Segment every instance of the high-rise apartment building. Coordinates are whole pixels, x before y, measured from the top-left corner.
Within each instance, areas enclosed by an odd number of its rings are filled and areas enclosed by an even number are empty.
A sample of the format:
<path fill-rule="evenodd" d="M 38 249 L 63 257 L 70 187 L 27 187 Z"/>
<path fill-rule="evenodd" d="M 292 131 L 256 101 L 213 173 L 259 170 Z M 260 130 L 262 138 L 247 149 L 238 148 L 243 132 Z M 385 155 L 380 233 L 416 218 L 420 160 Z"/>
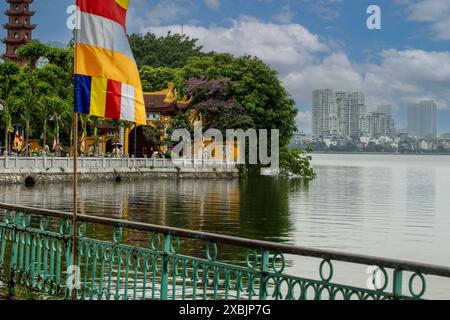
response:
<path fill-rule="evenodd" d="M 368 117 L 367 116 L 368 121 L 368 125 L 369 133 L 372 137 L 395 137 L 395 121 L 392 115 L 392 107 L 388 105 L 383 106 L 379 106 L 375 112 L 370 113 Z"/>
<path fill-rule="evenodd" d="M 331 134 L 338 134 L 356 138 L 368 132 L 367 123 L 366 114 L 365 95 L 360 92 L 348 93 L 350 92 L 334 92 L 328 88 L 323 90 L 317 90 L 313 92 L 313 136 L 325 136 Z"/>
<path fill-rule="evenodd" d="M 336 102 L 336 98 L 333 91 L 329 89 L 325 89 L 323 90 L 315 90 L 313 93 L 313 105 L 312 109 L 313 115 L 313 135 L 318 136 L 323 136 L 338 133 L 339 128 L 338 115 L 338 110 Z"/>
<path fill-rule="evenodd" d="M 418 103 L 409 107 L 408 112 L 408 131 L 409 135 L 414 136 L 420 138 L 428 138 L 426 137 L 437 138 L 437 104 L 432 100 L 426 100 Z"/>

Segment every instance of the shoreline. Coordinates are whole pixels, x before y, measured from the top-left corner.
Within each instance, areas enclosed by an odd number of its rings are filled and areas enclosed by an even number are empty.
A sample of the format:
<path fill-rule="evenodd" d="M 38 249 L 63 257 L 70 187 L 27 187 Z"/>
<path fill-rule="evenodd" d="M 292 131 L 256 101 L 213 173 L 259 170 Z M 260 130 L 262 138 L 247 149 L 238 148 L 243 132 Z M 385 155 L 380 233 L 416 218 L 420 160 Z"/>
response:
<path fill-rule="evenodd" d="M 182 168 L 150 169 L 146 168 L 142 169 L 80 169 L 78 173 L 78 179 L 80 182 L 107 181 L 116 182 L 137 180 L 160 179 L 162 178 L 167 179 L 236 179 L 240 177 L 240 171 L 236 168 Z M 48 171 L 38 170 L 0 170 L 0 184 L 9 185 L 14 185 L 23 184 L 32 186 L 38 184 L 44 184 L 65 182 L 69 182 L 73 181 L 73 173 L 69 171 L 65 172 L 53 169 Z"/>

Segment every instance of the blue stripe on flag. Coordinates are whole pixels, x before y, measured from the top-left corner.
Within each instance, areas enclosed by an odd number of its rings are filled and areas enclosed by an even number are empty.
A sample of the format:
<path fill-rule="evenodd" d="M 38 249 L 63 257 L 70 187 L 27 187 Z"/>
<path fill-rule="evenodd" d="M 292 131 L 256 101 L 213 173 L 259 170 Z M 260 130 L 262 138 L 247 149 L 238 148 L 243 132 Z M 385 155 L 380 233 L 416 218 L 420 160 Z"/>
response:
<path fill-rule="evenodd" d="M 85 114 L 90 114 L 91 96 L 91 86 L 92 78 L 88 76 L 80 75 L 76 75 L 74 80 L 75 84 L 75 104 L 74 111 L 78 113 Z"/>

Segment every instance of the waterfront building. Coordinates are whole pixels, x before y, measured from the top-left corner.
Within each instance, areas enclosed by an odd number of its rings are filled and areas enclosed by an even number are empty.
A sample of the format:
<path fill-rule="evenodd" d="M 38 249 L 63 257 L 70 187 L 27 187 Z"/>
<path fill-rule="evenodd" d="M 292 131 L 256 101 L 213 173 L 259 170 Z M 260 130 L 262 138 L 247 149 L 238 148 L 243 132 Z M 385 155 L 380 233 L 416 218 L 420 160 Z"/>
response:
<path fill-rule="evenodd" d="M 35 13 L 35 11 L 31 11 L 30 7 L 34 0 L 5 0 L 9 3 L 10 7 L 5 13 L 8 18 L 8 22 L 3 26 L 7 31 L 7 36 L 2 41 L 6 44 L 6 51 L 3 57 L 11 60 L 19 64 L 23 64 L 17 56 L 17 51 L 19 48 L 33 39 L 32 32 L 36 27 L 36 25 L 31 23 L 31 18 Z"/>
<path fill-rule="evenodd" d="M 437 104 L 432 100 L 426 100 L 418 103 L 409 107 L 408 112 L 408 131 L 409 135 L 414 137 L 421 138 L 437 138 Z"/>
<path fill-rule="evenodd" d="M 367 119 L 366 115 L 367 113 L 364 93 L 360 92 L 334 92 L 330 89 L 324 89 L 313 91 L 313 135 L 316 137 L 331 135 L 341 135 L 354 138 L 358 138 L 368 133 Z"/>
<path fill-rule="evenodd" d="M 186 110 L 189 107 L 192 100 L 185 97 L 181 100 L 177 100 L 177 92 L 173 83 L 169 83 L 166 89 L 156 92 L 148 92 L 144 93 L 144 99 L 148 126 L 158 127 L 161 131 L 161 135 L 160 139 L 162 140 L 166 137 L 167 131 L 171 124 L 173 118 L 178 112 Z M 150 142 L 145 137 L 143 127 L 134 125 L 129 128 L 124 128 L 120 134 L 120 139 L 124 154 L 129 154 L 134 155 L 139 158 L 153 156 L 154 152 L 163 151 L 158 149 Z M 118 134 L 118 128 L 105 124 L 99 126 L 100 144 L 100 150 L 105 154 L 112 153 L 115 146 L 114 141 Z M 89 139 L 88 145 L 93 145 L 93 139 Z"/>
<path fill-rule="evenodd" d="M 329 89 L 322 90 L 315 90 L 313 93 L 313 105 L 312 109 L 313 117 L 313 135 L 317 137 L 320 136 L 325 136 L 330 134 L 334 134 L 338 133 L 339 129 L 338 111 L 338 107 L 336 101 L 336 97 L 333 91 Z"/>
<path fill-rule="evenodd" d="M 367 118 L 368 123 L 368 127 L 370 136 L 377 138 L 382 137 L 395 137 L 395 121 L 392 115 L 392 110 L 391 106 L 379 106 L 377 110 L 369 114 Z"/>
<path fill-rule="evenodd" d="M 336 92 L 336 98 L 338 106 L 339 122 L 339 134 L 354 138 L 358 138 L 361 136 L 367 135 L 367 110 L 365 102 L 365 95 L 361 92 Z"/>

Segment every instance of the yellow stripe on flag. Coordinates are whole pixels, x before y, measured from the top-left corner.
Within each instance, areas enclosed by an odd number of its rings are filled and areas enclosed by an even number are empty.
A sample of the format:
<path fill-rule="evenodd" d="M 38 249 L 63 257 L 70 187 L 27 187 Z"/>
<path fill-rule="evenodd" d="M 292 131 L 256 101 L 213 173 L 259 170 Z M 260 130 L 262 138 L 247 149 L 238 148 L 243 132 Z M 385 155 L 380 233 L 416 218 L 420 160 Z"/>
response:
<path fill-rule="evenodd" d="M 101 117 L 105 117 L 106 102 L 107 80 L 103 78 L 93 77 L 91 87 L 91 103 L 90 114 L 94 116 Z"/>
<path fill-rule="evenodd" d="M 109 50 L 87 45 L 77 44 L 76 48 L 77 62 L 75 68 L 75 74 L 79 74 L 94 77 L 98 77 L 132 85 L 136 87 L 141 86 L 140 76 L 135 62 L 125 55 Z"/>
<path fill-rule="evenodd" d="M 142 87 L 140 86 L 135 88 L 135 122 L 140 125 L 146 125 L 147 123 L 147 118 L 145 104 L 143 100 L 143 94 Z"/>
<path fill-rule="evenodd" d="M 117 5 L 118 4 L 126 10 L 128 9 L 129 4 L 130 0 L 116 0 Z"/>

